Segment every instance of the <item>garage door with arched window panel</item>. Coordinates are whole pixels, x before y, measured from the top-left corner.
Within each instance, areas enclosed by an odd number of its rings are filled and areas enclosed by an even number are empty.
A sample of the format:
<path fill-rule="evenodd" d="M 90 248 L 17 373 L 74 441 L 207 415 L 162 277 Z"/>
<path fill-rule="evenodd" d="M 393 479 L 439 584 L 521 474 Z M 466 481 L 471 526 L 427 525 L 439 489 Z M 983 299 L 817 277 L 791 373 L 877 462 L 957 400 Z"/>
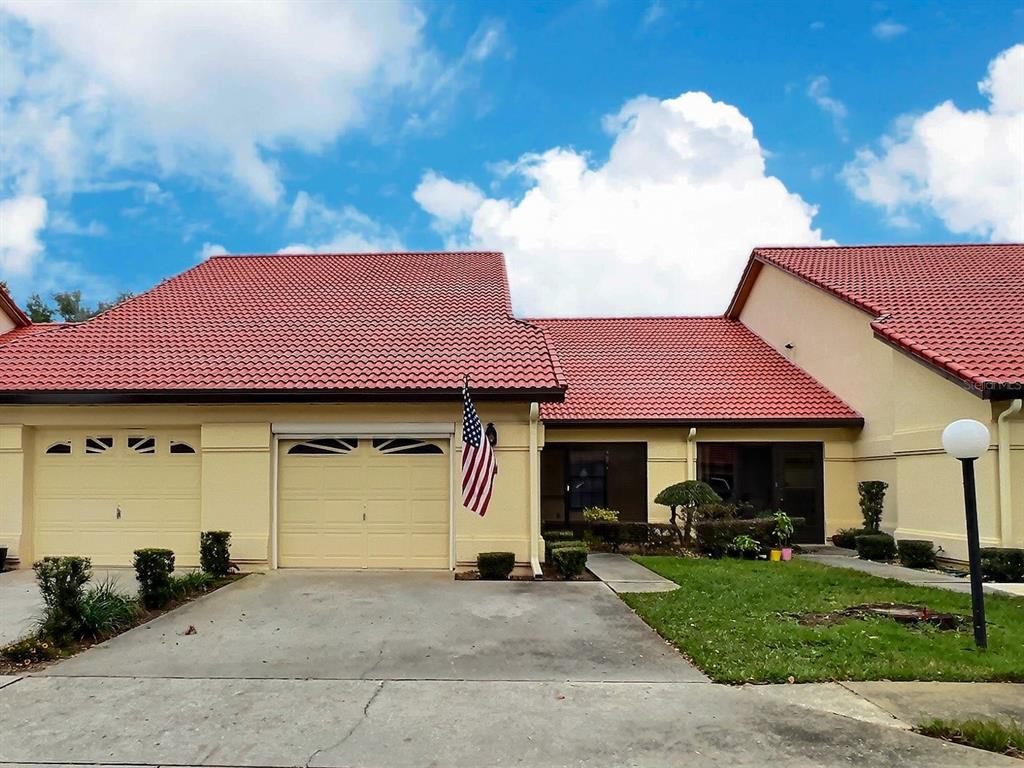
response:
<path fill-rule="evenodd" d="M 280 567 L 441 569 L 449 567 L 450 484 L 449 441 L 411 437 L 357 437 L 343 436 L 282 440 L 279 447 L 278 506 L 278 563 Z"/>

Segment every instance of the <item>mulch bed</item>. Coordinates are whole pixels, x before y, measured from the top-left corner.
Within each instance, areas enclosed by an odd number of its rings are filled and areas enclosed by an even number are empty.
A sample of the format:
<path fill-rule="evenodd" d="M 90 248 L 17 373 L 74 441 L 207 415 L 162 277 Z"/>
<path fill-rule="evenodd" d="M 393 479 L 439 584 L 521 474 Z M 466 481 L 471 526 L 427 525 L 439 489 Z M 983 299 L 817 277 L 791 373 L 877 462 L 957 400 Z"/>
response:
<path fill-rule="evenodd" d="M 541 581 L 600 581 L 589 570 L 585 570 L 580 576 L 569 579 L 563 578 L 550 563 L 541 563 L 542 577 L 535 579 L 529 574 L 524 573 L 520 574 L 514 573 L 509 577 L 508 581 L 522 581 L 526 582 Z M 478 571 L 473 570 L 455 572 L 455 580 L 481 580 Z"/>
<path fill-rule="evenodd" d="M 850 619 L 888 618 L 903 624 L 929 624 L 943 630 L 954 630 L 969 622 L 966 618 L 953 614 L 930 611 L 927 606 L 895 603 L 858 604 L 841 610 L 824 613 L 809 613 L 798 616 L 798 623 L 809 626 L 828 626 L 837 624 Z"/>
<path fill-rule="evenodd" d="M 211 593 L 244 577 L 249 574 L 232 574 L 214 581 L 204 590 L 181 600 L 173 600 L 164 607 L 157 610 L 143 610 L 135 621 L 119 631 L 95 640 L 81 640 L 59 649 L 55 648 L 49 649 L 55 654 L 53 658 L 40 661 L 15 664 L 0 656 L 0 675 L 18 675 L 40 670 L 65 659 L 72 657 L 91 647 L 151 621 L 198 598 Z M 195 627 L 190 627 L 184 634 L 195 634 Z"/>

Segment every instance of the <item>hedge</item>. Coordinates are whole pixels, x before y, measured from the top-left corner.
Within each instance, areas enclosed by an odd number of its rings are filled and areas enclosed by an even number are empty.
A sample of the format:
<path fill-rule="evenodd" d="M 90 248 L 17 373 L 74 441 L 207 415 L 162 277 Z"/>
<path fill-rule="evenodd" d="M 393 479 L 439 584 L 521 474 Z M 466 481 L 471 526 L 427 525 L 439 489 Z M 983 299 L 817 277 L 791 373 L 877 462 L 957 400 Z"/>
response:
<path fill-rule="evenodd" d="M 768 549 L 776 523 L 775 518 L 767 517 L 766 518 L 705 520 L 697 522 L 695 526 L 697 547 L 700 551 L 713 557 L 720 557 L 726 554 L 736 536 L 749 535 Z M 795 529 L 799 529 L 807 520 L 802 517 L 792 517 L 792 521 Z"/>
<path fill-rule="evenodd" d="M 134 565 L 139 586 L 139 596 L 144 606 L 151 610 L 162 608 L 173 598 L 171 578 L 175 563 L 175 556 L 172 550 L 157 548 L 147 548 L 134 551 Z"/>
<path fill-rule="evenodd" d="M 985 581 L 1012 583 L 1024 583 L 1024 548 L 1011 548 L 985 547 L 980 550 L 982 576 Z"/>
<path fill-rule="evenodd" d="M 877 532 L 866 528 L 845 528 L 838 531 L 830 537 L 835 546 L 850 549 L 856 549 L 856 537 L 860 535 L 870 535 Z"/>
<path fill-rule="evenodd" d="M 880 533 L 863 534 L 856 537 L 856 547 L 859 557 L 864 560 L 881 561 L 890 561 L 896 557 L 896 546 L 894 538 L 890 534 Z"/>
<path fill-rule="evenodd" d="M 551 551 L 551 560 L 556 571 L 566 578 L 571 578 L 582 574 L 586 566 L 588 552 L 585 546 L 575 545 L 577 546 L 564 546 Z"/>
<path fill-rule="evenodd" d="M 933 568 L 936 564 L 936 552 L 932 541 L 904 539 L 897 542 L 897 551 L 901 564 L 910 568 Z"/>
<path fill-rule="evenodd" d="M 478 554 L 477 563 L 478 570 L 481 579 L 490 580 L 506 580 L 514 568 L 515 556 L 513 552 L 483 552 Z"/>
<path fill-rule="evenodd" d="M 230 562 L 229 553 L 231 533 L 227 531 L 205 531 L 200 533 L 200 565 L 202 571 L 216 577 L 222 577 L 227 575 L 230 569 Z"/>

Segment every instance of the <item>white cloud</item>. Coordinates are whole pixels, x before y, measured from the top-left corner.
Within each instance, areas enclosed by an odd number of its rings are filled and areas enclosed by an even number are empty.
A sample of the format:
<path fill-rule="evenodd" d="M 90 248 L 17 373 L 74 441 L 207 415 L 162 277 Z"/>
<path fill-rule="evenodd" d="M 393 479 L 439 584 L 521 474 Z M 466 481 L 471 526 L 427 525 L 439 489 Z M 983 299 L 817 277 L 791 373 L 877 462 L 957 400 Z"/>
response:
<path fill-rule="evenodd" d="M 289 213 L 288 226 L 292 229 L 301 229 L 306 238 L 301 242 L 293 242 L 278 251 L 282 253 L 325 252 L 363 252 L 402 251 L 404 247 L 397 233 L 392 229 L 381 225 L 371 217 L 351 206 L 332 208 L 319 199 L 301 190 L 296 196 Z"/>
<path fill-rule="evenodd" d="M 81 224 L 65 212 L 59 212 L 50 217 L 47 230 L 58 234 L 91 237 L 99 237 L 108 233 L 107 227 L 99 221 L 92 220 L 87 224 Z"/>
<path fill-rule="evenodd" d="M 842 175 L 857 198 L 885 208 L 891 222 L 904 226 L 912 220 L 912 214 L 923 211 L 937 216 L 951 232 L 989 238 L 996 241 L 1024 240 L 1024 45 L 1019 44 L 1001 53 L 989 65 L 987 78 L 979 83 L 979 90 L 990 99 L 988 109 L 963 111 L 948 100 L 922 115 L 906 115 L 897 120 L 893 134 L 881 138 L 879 149 L 861 148 L 845 167 Z"/>
<path fill-rule="evenodd" d="M 218 243 L 204 242 L 200 250 L 197 254 L 197 260 L 204 261 L 213 256 L 225 255 L 229 253 L 228 249 L 224 246 Z"/>
<path fill-rule="evenodd" d="M 882 40 L 889 40 L 897 37 L 907 32 L 907 27 L 891 19 L 887 19 L 879 22 L 871 29 L 874 36 Z"/>
<path fill-rule="evenodd" d="M 432 170 L 425 173 L 413 194 L 414 200 L 428 213 L 434 218 L 435 227 L 442 231 L 446 231 L 469 220 L 472 215 L 484 201 L 484 196 L 480 189 L 470 182 L 454 182 L 437 174 Z"/>
<path fill-rule="evenodd" d="M 468 206 L 480 190 L 427 173 L 417 190 L 417 201 L 444 226 L 464 222 L 447 236 L 447 246 L 500 249 L 506 252 L 517 312 L 528 315 L 691 313 L 722 311 L 753 245 L 822 243 L 820 231 L 811 225 L 816 209 L 788 190 L 780 180 L 765 173 L 765 152 L 755 137 L 752 124 L 738 109 L 697 92 L 662 101 L 647 97 L 634 98 L 603 122 L 615 139 L 606 163 L 596 164 L 589 155 L 563 146 L 523 157 L 509 167 L 514 181 L 525 182 L 526 191 L 505 197 L 483 197 L 469 216 Z"/>
<path fill-rule="evenodd" d="M 648 28 L 653 26 L 666 17 L 668 12 L 664 4 L 661 0 L 653 0 L 646 8 L 642 17 L 641 23 L 644 28 Z"/>
<path fill-rule="evenodd" d="M 422 43 L 423 16 L 414 5 L 395 3 L 292 3 L 285 0 L 239 3 L 188 1 L 161 3 L 87 2 L 71 3 L 7 0 L 2 28 L 4 80 L 1 90 L 5 128 L 3 162 L 8 183 L 45 192 L 47 188 L 73 189 L 76 183 L 105 169 L 156 165 L 159 172 L 195 175 L 210 182 L 227 174 L 258 200 L 275 203 L 283 192 L 273 154 L 290 146 L 313 153 L 347 130 L 364 122 L 379 104 L 401 89 L 413 90 L 433 79 L 442 64 Z M 486 55 L 497 44 L 493 34 L 477 41 L 476 53 Z"/>
<path fill-rule="evenodd" d="M 830 95 L 830 82 L 827 76 L 821 75 L 811 79 L 808 88 L 808 95 L 820 109 L 831 117 L 835 131 L 842 141 L 848 141 L 848 136 L 845 125 L 845 120 L 847 116 L 847 109 L 844 103 Z"/>
<path fill-rule="evenodd" d="M 44 198 L 32 195 L 24 195 L 0 200 L 0 277 L 23 276 L 31 272 L 37 260 L 42 256 L 44 249 L 39 237 L 47 222 L 47 203 Z"/>

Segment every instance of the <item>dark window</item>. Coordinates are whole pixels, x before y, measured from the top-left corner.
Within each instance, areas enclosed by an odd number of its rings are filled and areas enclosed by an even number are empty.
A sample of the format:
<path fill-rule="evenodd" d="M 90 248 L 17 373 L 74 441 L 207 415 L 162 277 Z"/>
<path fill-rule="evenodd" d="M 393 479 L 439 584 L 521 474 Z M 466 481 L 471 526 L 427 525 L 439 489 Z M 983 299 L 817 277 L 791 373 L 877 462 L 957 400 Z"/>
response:
<path fill-rule="evenodd" d="M 194 448 L 190 444 L 172 440 L 170 443 L 169 452 L 172 454 L 195 454 L 196 452 Z"/>
<path fill-rule="evenodd" d="M 376 439 L 372 440 L 373 447 L 383 453 L 390 454 L 444 454 L 443 449 L 436 444 L 413 438 L 391 438 L 387 439 Z"/>
<path fill-rule="evenodd" d="M 313 455 L 332 455 L 345 454 L 355 449 L 358 443 L 357 438 L 352 437 L 348 438 L 324 438 L 305 441 L 294 445 L 288 450 L 288 454 Z"/>
<path fill-rule="evenodd" d="M 603 507 L 607 505 L 607 458 L 604 449 L 583 449 L 569 452 L 569 489 L 568 504 L 571 512 L 594 506 Z"/>
<path fill-rule="evenodd" d="M 113 448 L 113 437 L 109 436 L 91 436 L 86 438 L 85 443 L 85 454 L 102 454 Z"/>
<path fill-rule="evenodd" d="M 541 498 L 542 520 L 552 525 L 582 520 L 582 509 L 591 506 L 602 506 L 618 511 L 621 521 L 647 521 L 647 443 L 559 443 L 547 442 L 541 454 Z"/>
<path fill-rule="evenodd" d="M 127 445 L 130 450 L 140 454 L 155 454 L 155 438 L 151 437 L 142 437 L 135 436 L 127 438 Z"/>
<path fill-rule="evenodd" d="M 71 440 L 54 443 L 48 447 L 45 452 L 47 454 L 72 454 L 72 449 Z"/>

